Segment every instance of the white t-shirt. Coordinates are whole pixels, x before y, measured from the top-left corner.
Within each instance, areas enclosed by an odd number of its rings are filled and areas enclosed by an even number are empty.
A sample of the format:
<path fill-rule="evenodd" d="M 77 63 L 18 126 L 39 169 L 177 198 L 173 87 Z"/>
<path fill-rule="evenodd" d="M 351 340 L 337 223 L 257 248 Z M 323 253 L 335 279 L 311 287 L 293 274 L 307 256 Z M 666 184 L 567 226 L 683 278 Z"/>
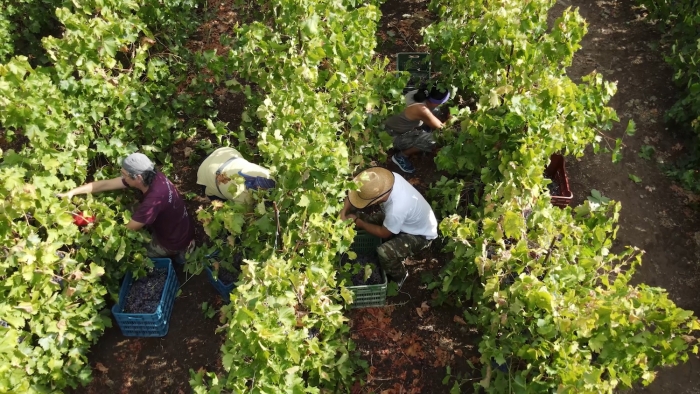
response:
<path fill-rule="evenodd" d="M 394 234 L 404 233 L 414 235 L 421 235 L 430 240 L 437 238 L 437 227 L 438 223 L 430 205 L 420 193 L 399 174 L 394 173 L 394 185 L 387 201 L 381 205 L 385 215 L 383 226 Z"/>

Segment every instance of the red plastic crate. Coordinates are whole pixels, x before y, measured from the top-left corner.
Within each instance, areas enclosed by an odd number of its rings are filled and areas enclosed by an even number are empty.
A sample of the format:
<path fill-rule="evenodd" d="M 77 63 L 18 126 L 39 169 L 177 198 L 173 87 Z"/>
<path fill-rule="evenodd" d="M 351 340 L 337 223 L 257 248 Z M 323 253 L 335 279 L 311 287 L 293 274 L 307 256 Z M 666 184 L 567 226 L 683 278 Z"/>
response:
<path fill-rule="evenodd" d="M 550 162 L 545 171 L 545 175 L 560 186 L 561 196 L 551 196 L 551 201 L 553 205 L 563 208 L 570 205 L 573 198 L 573 194 L 571 191 L 567 174 L 565 168 L 565 160 L 563 156 L 559 154 L 552 154 L 550 157 Z"/>

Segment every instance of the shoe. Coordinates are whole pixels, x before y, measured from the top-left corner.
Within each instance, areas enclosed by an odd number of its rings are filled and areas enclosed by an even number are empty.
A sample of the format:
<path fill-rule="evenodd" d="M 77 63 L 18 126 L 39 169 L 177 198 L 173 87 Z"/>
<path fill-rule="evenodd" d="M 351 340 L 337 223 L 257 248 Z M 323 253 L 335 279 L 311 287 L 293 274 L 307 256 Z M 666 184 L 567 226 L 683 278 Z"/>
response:
<path fill-rule="evenodd" d="M 407 157 L 406 157 L 402 155 L 400 156 L 396 154 L 392 156 L 392 162 L 394 162 L 402 171 L 410 174 L 415 172 L 415 168 L 414 167 Z"/>

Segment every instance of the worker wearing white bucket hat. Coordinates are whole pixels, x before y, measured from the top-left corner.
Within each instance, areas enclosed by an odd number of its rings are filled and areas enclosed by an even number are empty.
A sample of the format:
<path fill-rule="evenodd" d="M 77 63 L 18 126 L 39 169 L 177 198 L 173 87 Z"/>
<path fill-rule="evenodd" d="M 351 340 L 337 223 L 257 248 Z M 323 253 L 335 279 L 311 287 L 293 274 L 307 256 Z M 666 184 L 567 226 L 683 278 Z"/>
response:
<path fill-rule="evenodd" d="M 205 159 L 198 169 L 197 178 L 197 184 L 204 186 L 206 196 L 247 203 L 252 201 L 248 190 L 266 189 L 274 187 L 275 183 L 268 169 L 248 161 L 236 150 L 230 147 L 224 147 L 216 150 Z M 243 178 L 243 182 L 235 182 L 237 177 Z"/>

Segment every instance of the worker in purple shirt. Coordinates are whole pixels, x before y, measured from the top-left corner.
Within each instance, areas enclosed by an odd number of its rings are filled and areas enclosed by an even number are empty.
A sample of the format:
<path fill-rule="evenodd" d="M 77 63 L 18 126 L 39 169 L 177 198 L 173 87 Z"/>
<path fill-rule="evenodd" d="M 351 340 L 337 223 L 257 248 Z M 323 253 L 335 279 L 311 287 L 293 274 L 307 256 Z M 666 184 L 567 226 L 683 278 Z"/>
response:
<path fill-rule="evenodd" d="M 163 174 L 157 171 L 154 165 L 148 157 L 141 153 L 133 153 L 124 159 L 122 163 L 121 176 L 116 178 L 91 182 L 75 188 L 57 196 L 71 198 L 75 195 L 125 189 L 130 187 L 140 190 L 143 194 L 142 200 L 131 219 L 126 225 L 128 229 L 136 231 L 146 227 L 150 230 L 153 239 L 147 247 L 148 257 L 172 257 L 178 262 L 183 263 L 185 253 L 191 251 L 194 247 L 194 223 L 186 208 L 184 201 L 171 181 Z"/>

